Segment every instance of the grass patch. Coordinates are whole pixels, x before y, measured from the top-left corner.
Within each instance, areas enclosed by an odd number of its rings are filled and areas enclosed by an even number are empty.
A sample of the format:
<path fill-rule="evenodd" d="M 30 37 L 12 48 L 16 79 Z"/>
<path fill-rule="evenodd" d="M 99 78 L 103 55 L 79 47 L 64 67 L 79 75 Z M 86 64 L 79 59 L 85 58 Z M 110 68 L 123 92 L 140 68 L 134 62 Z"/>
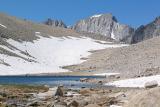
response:
<path fill-rule="evenodd" d="M 37 86 L 31 85 L 24 85 L 10 84 L 4 84 L 0 86 L 0 88 L 4 90 L 13 91 L 13 92 L 16 91 L 20 93 L 31 93 L 40 92 L 44 92 L 48 91 L 49 88 L 46 87 L 41 85 L 42 86 L 38 85 L 40 86 L 36 85 Z"/>

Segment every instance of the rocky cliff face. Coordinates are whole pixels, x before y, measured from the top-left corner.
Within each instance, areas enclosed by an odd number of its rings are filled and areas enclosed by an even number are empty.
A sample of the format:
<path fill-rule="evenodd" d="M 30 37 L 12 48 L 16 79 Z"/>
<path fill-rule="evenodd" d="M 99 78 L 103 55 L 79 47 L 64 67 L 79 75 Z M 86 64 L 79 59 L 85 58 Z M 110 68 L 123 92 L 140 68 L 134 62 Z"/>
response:
<path fill-rule="evenodd" d="M 130 42 L 131 42 L 131 38 L 134 33 L 134 29 L 126 25 L 118 23 L 117 19 L 113 16 L 110 14 L 103 14 L 99 15 L 95 15 L 86 19 L 82 20 L 81 20 L 74 25 L 73 28 L 75 30 L 79 32 L 88 32 L 93 33 L 100 34 L 107 37 L 107 38 L 111 38 L 117 41 Z"/>
<path fill-rule="evenodd" d="M 46 19 L 48 20 L 44 22 L 45 24 L 50 26 L 57 27 L 67 28 L 66 24 L 64 24 L 64 22 L 60 20 L 53 20 L 49 18 L 50 19 Z"/>
<path fill-rule="evenodd" d="M 158 36 L 160 36 L 160 17 L 157 17 L 154 21 L 144 26 L 145 25 L 140 26 L 135 32 L 135 33 L 132 39 L 132 43 L 135 43 L 145 40 Z"/>

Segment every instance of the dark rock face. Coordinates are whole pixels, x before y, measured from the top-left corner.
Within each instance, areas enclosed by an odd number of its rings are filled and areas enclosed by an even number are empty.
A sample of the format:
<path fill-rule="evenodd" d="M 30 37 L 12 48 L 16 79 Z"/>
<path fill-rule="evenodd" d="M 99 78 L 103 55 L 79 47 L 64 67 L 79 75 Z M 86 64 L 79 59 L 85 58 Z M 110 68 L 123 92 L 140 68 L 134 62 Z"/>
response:
<path fill-rule="evenodd" d="M 63 91 L 61 87 L 57 87 L 57 89 L 55 93 L 55 96 L 63 96 L 64 95 Z"/>
<path fill-rule="evenodd" d="M 58 27 L 67 28 L 66 24 L 64 24 L 64 22 L 60 20 L 53 20 L 49 18 L 48 20 L 44 22 L 44 24 L 55 27 Z"/>
<path fill-rule="evenodd" d="M 136 31 L 132 39 L 132 43 L 135 43 L 140 42 L 144 40 L 145 40 L 158 36 L 160 36 L 160 17 L 157 17 L 154 21 L 144 26 L 145 25 L 140 26 Z"/>
<path fill-rule="evenodd" d="M 132 35 L 134 34 L 134 29 L 126 25 L 118 23 L 116 18 L 110 14 L 102 14 L 100 15 L 95 15 L 91 17 L 90 17 L 87 19 L 81 20 L 74 25 L 72 29 L 73 29 L 79 32 L 88 32 L 98 34 L 100 34 L 108 38 L 111 38 L 117 41 L 130 42 L 131 42 Z"/>

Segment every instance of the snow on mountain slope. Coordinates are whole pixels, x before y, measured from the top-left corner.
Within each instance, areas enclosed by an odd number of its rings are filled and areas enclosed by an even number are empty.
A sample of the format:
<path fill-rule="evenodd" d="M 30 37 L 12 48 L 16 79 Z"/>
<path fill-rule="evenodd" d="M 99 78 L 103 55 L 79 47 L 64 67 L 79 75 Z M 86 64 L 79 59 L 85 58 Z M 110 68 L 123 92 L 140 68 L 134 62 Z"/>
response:
<path fill-rule="evenodd" d="M 1 26 L 5 28 L 7 28 L 5 25 L 1 24 L 0 25 Z"/>
<path fill-rule="evenodd" d="M 116 39 L 114 34 L 112 30 L 111 35 L 112 40 L 113 39 Z"/>
<path fill-rule="evenodd" d="M 83 57 L 86 57 L 91 54 L 87 51 L 115 47 L 120 47 L 124 45 L 102 44 L 98 43 L 97 41 L 89 38 L 85 38 L 71 37 L 70 36 L 66 37 L 61 37 L 61 38 L 50 36 L 49 38 L 40 36 L 40 32 L 35 32 L 36 36 L 40 38 L 31 42 L 18 42 L 12 39 L 5 40 L 8 41 L 6 42 L 17 48 L 17 50 L 12 50 L 7 47 L 0 45 L 0 47 L 1 47 L 21 57 L 17 57 L 4 54 L 0 54 L 1 63 L 4 62 L 11 66 L 9 66 L 2 64 L 0 64 L 0 75 L 14 75 L 27 74 L 48 73 L 53 73 L 66 72 L 68 71 L 60 68 L 63 66 L 77 64 L 82 62 L 85 60 L 79 60 Z M 29 54 L 24 54 L 20 51 L 27 53 Z M 25 58 L 29 60 L 22 59 Z"/>
<path fill-rule="evenodd" d="M 104 14 L 99 14 L 91 16 L 91 18 L 97 18 L 102 16 Z"/>

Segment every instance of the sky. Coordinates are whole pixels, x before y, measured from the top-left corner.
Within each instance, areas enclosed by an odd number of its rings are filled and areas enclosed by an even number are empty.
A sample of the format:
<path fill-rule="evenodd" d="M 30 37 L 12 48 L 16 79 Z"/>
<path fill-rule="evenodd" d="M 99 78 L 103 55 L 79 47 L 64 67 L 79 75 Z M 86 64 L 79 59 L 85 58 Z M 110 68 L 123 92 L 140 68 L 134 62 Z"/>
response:
<path fill-rule="evenodd" d="M 20 18 L 31 20 L 37 22 L 42 22 L 48 18 L 58 19 L 62 20 L 68 25 L 72 25 L 78 21 L 78 20 L 86 18 L 95 14 L 112 13 L 118 20 L 121 23 L 127 24 L 135 28 L 141 25 L 144 25 L 152 21 L 158 16 L 160 16 L 160 0 L 1 0 L 0 3 L 0 12 L 2 12 Z"/>

